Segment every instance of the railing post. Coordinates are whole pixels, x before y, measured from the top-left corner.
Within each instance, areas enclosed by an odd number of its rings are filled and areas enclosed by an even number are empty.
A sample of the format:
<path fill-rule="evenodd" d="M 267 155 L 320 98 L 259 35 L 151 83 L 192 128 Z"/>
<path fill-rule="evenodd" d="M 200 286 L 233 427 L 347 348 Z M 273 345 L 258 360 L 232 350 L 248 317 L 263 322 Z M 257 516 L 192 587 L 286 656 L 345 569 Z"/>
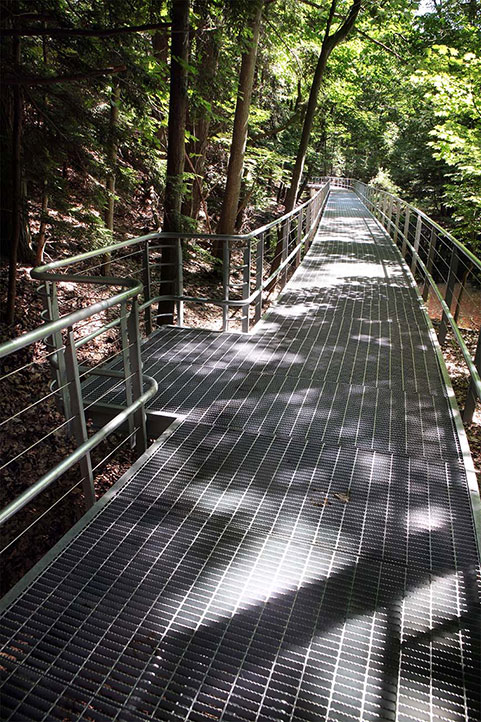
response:
<path fill-rule="evenodd" d="M 401 203 L 398 199 L 396 202 L 396 209 L 395 222 L 393 241 L 396 246 L 397 244 L 399 232 L 399 227 L 401 211 Z"/>
<path fill-rule="evenodd" d="M 148 240 L 144 242 L 143 255 L 143 262 L 142 277 L 144 289 L 144 302 L 150 301 L 152 297 L 151 286 L 150 255 L 150 241 Z M 152 315 L 152 308 L 150 304 L 145 310 L 146 335 L 149 336 L 152 332 L 153 328 Z"/>
<path fill-rule="evenodd" d="M 251 240 L 247 239 L 243 254 L 243 274 L 242 297 L 244 301 L 250 297 L 250 276 L 251 254 Z M 250 306 L 247 304 L 242 306 L 242 332 L 249 332 L 249 318 Z"/>
<path fill-rule="evenodd" d="M 302 239 L 302 230 L 304 209 L 302 207 L 297 217 L 297 244 L 299 247 L 298 252 L 296 255 L 296 259 L 295 263 L 296 269 L 300 265 L 302 258 L 302 249 L 301 245 Z"/>
<path fill-rule="evenodd" d="M 255 301 L 254 322 L 257 323 L 260 319 L 262 315 L 262 307 L 263 295 L 262 288 L 265 245 L 264 233 L 261 233 L 257 240 L 256 257 L 256 290 L 259 294 Z"/>
<path fill-rule="evenodd" d="M 311 234 L 312 228 L 311 230 L 312 216 L 312 200 L 307 207 L 306 212 L 306 230 L 305 237 L 306 235 L 305 242 L 305 255 L 308 251 L 310 246 Z"/>
<path fill-rule="evenodd" d="M 435 227 L 433 226 L 431 230 L 430 238 L 428 255 L 426 263 L 426 268 L 429 273 L 431 273 L 434 261 L 434 255 L 436 251 L 437 239 L 437 232 Z M 428 300 L 429 292 L 429 282 L 426 277 L 424 283 L 422 296 L 425 303 Z"/>
<path fill-rule="evenodd" d="M 47 347 L 56 353 L 49 357 L 53 379 L 57 386 L 58 392 L 56 396 L 57 404 L 67 420 L 71 417 L 70 400 L 68 388 L 64 388 L 67 382 L 64 352 L 62 334 L 60 330 L 49 336 L 50 340 Z M 46 281 L 44 284 L 45 294 L 42 294 L 46 314 L 49 321 L 55 321 L 59 319 L 59 312 L 56 282 Z"/>
<path fill-rule="evenodd" d="M 182 241 L 181 237 L 176 239 L 177 252 L 176 256 L 177 264 L 177 279 L 176 277 L 177 295 L 180 297 L 183 295 L 183 256 Z M 176 302 L 177 308 L 177 326 L 184 327 L 184 301 L 180 298 Z"/>
<path fill-rule="evenodd" d="M 386 226 L 387 231 L 390 236 L 391 236 L 392 232 L 392 224 L 393 204 L 394 200 L 392 195 L 388 195 L 388 210 Z"/>
<path fill-rule="evenodd" d="M 474 380 L 472 376 L 470 382 L 468 389 L 465 405 L 462 415 L 463 421 L 466 424 L 471 424 L 478 398 L 475 389 Z M 481 330 L 480 330 L 474 359 L 474 363 L 479 374 L 481 375 Z"/>
<path fill-rule="evenodd" d="M 224 304 L 222 307 L 222 329 L 224 332 L 228 330 L 229 322 L 229 304 L 228 306 L 229 296 L 230 270 L 230 250 L 228 240 L 222 240 L 222 273 L 223 295 Z"/>
<path fill-rule="evenodd" d="M 65 352 L 65 361 L 66 375 L 68 383 L 68 388 L 70 392 L 70 406 L 72 418 L 72 430 L 77 445 L 79 446 L 88 439 L 78 365 L 76 353 L 74 336 L 72 328 L 69 328 Z M 91 507 L 95 502 L 95 492 L 91 459 L 90 452 L 87 452 L 79 462 L 80 471 L 82 475 L 82 485 L 87 509 Z"/>
<path fill-rule="evenodd" d="M 420 214 L 418 212 L 417 218 L 413 250 L 411 266 L 411 270 L 414 277 L 416 271 L 417 265 L 417 255 L 419 251 L 420 242 L 422 226 L 422 219 Z"/>
<path fill-rule="evenodd" d="M 127 324 L 130 360 L 130 366 L 132 377 L 132 393 L 134 402 L 143 394 L 142 369 L 139 320 L 138 298 L 132 299 L 132 305 Z M 147 446 L 146 417 L 145 409 L 143 406 L 133 413 L 134 425 L 136 428 L 136 447 L 141 453 L 146 450 Z"/>
<path fill-rule="evenodd" d="M 409 230 L 410 218 L 411 211 L 409 207 L 406 207 L 405 212 L 405 216 L 403 238 L 401 252 L 404 259 L 406 256 L 407 246 L 407 242 L 409 234 Z"/>
<path fill-rule="evenodd" d="M 457 250 L 454 248 L 452 253 L 447 281 L 445 296 L 444 301 L 450 310 L 452 301 L 456 280 L 456 274 L 458 262 Z M 444 310 L 443 313 L 438 334 L 439 343 L 442 345 L 445 340 L 447 329 L 448 320 Z"/>
<path fill-rule="evenodd" d="M 121 311 L 120 324 L 121 341 L 123 368 L 124 368 L 125 386 L 126 401 L 127 407 L 131 405 L 133 400 L 132 391 L 132 383 L 130 362 L 128 333 L 127 312 L 127 305 L 125 301 L 123 301 L 120 307 Z M 131 415 L 128 420 L 129 433 L 133 434 L 134 425 L 134 421 Z M 130 444 L 132 448 L 135 444 L 135 440 L 132 435 Z"/>
<path fill-rule="evenodd" d="M 291 217 L 283 224 L 282 231 L 282 247 L 281 264 L 285 261 L 288 255 L 289 249 L 289 244 L 291 225 Z M 281 289 L 286 285 L 287 279 L 287 265 L 281 273 L 280 280 Z"/>

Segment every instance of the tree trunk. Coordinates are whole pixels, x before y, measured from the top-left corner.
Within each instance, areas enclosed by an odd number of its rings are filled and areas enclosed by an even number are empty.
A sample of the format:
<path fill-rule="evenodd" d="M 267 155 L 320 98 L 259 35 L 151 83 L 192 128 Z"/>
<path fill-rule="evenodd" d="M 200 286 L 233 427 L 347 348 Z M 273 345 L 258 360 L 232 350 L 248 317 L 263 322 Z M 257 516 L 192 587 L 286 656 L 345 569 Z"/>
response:
<path fill-rule="evenodd" d="M 189 41 L 189 0 L 174 0 L 172 7 L 171 61 L 167 163 L 163 231 L 181 232 L 182 226 L 181 205 L 182 201 L 185 146 L 185 129 L 187 105 L 187 68 Z M 174 295 L 176 291 L 176 267 L 177 255 L 174 248 L 166 247 L 162 249 L 162 282 L 159 295 Z M 174 300 L 159 301 L 158 310 L 158 325 L 173 324 Z M 172 240 L 167 240 L 166 246 L 173 246 Z"/>
<path fill-rule="evenodd" d="M 117 159 L 117 145 L 116 138 L 119 114 L 120 87 L 117 81 L 115 82 L 112 91 L 110 103 L 109 135 L 107 147 L 107 161 L 109 168 L 106 183 L 106 191 L 107 197 L 104 212 L 104 220 L 105 226 L 110 232 L 111 240 L 112 240 L 114 225 L 115 199 L 116 167 Z M 103 258 L 102 270 L 102 274 L 106 276 L 110 275 L 111 267 L 111 254 L 105 254 Z"/>
<path fill-rule="evenodd" d="M 35 264 L 37 267 L 43 263 L 44 255 L 44 251 L 46 243 L 46 229 L 48 222 L 48 205 L 47 182 L 45 178 L 43 186 L 41 205 L 41 214 L 40 225 L 36 249 Z"/>
<path fill-rule="evenodd" d="M 204 194 L 202 190 L 202 179 L 204 174 L 206 149 L 208 144 L 211 119 L 211 113 L 204 105 L 200 104 L 197 108 L 191 109 L 192 134 L 196 137 L 188 143 L 187 153 L 193 164 L 193 172 L 198 177 L 193 181 L 190 196 L 184 203 L 183 213 L 196 221 L 201 207 L 207 212 Z M 202 72 L 196 77 L 196 89 L 198 94 L 204 100 L 210 102 L 214 96 L 215 80 L 218 66 L 219 48 L 219 38 L 217 32 L 209 31 L 203 36 L 202 32 L 197 32 L 197 43 L 203 43 L 197 49 L 196 64 L 202 68 Z M 201 0 L 197 0 L 193 10 L 203 18 L 202 27 L 207 28 L 209 21 L 209 10 L 206 4 Z"/>
<path fill-rule="evenodd" d="M 252 37 L 249 49 L 242 56 L 236 107 L 225 191 L 217 230 L 219 234 L 233 235 L 238 207 L 248 128 L 248 121 L 253 84 L 261 20 L 264 0 L 259 0 L 256 5 L 256 9 L 252 19 L 251 27 Z M 217 258 L 221 257 L 221 247 L 214 248 L 214 254 Z"/>
<path fill-rule="evenodd" d="M 15 316 L 17 266 L 18 252 L 21 232 L 22 212 L 21 150 L 22 144 L 23 118 L 23 92 L 21 86 L 14 86 L 13 91 L 13 111 L 11 145 L 11 163 L 10 167 L 11 187 L 10 199 L 11 221 L 7 226 L 10 237 L 8 245 L 10 249 L 9 260 L 8 288 L 6 310 L 6 320 L 8 324 L 12 324 Z M 20 37 L 14 37 L 12 44 L 14 67 L 18 68 L 20 64 Z"/>
<path fill-rule="evenodd" d="M 289 190 L 286 196 L 285 207 L 286 212 L 293 209 L 297 199 L 299 186 L 317 105 L 320 87 L 329 56 L 335 47 L 345 39 L 353 28 L 361 7 L 362 0 L 354 0 L 347 17 L 335 33 L 330 35 L 331 28 L 338 0 L 332 0 L 320 54 L 312 83 L 300 141 Z"/>

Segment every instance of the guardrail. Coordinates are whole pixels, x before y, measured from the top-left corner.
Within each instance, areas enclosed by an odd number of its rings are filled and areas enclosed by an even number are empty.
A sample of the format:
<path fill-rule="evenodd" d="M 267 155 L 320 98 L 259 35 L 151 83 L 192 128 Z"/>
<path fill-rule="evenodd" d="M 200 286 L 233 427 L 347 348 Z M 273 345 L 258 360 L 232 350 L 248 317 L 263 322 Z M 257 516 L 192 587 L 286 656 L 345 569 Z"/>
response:
<path fill-rule="evenodd" d="M 276 287 L 281 289 L 308 249 L 319 222 L 330 187 L 325 183 L 305 204 L 249 234 L 240 236 L 209 236 L 201 234 L 154 233 L 44 265 L 31 271 L 32 278 L 41 280 L 40 290 L 44 303 L 44 325 L 20 337 L 0 345 L 0 358 L 5 372 L 0 377 L 0 390 L 4 382 L 6 403 L 0 421 L 2 437 L 0 468 L 6 482 L 3 489 L 27 488 L 12 500 L 3 492 L 8 502 L 0 512 L 0 525 L 5 544 L 0 549 L 0 557 L 78 488 L 82 489 L 85 508 L 95 502 L 94 474 L 113 452 L 93 463 L 91 454 L 112 432 L 128 427 L 123 439 L 113 450 L 128 442 L 142 452 L 147 444 L 145 402 L 156 392 L 157 385 L 154 379 L 141 375 L 140 337 L 151 333 L 155 323 L 164 320 L 161 305 L 169 301 L 174 307 L 173 320 L 182 326 L 184 322 L 184 307 L 190 303 L 210 305 L 218 310 L 220 328 L 227 331 L 231 323 L 230 312 L 240 313 L 240 325 L 244 332 L 261 318 L 264 300 Z M 125 390 L 126 406 L 94 433 L 86 420 L 102 402 L 102 395 L 89 404 L 84 397 L 88 379 L 94 375 L 111 376 L 114 380 L 105 394 L 120 386 Z M 184 258 L 194 244 L 200 252 L 215 251 L 219 260 L 212 291 L 204 297 L 189 292 L 198 281 L 186 267 Z M 52 467 L 36 475 L 36 455 L 43 444 L 42 455 L 52 456 Z M 29 378 L 41 377 L 39 398 L 31 399 Z M 81 472 L 66 480 L 64 475 L 77 463 Z M 18 533 L 18 519 L 11 519 L 28 505 L 20 521 L 25 527 Z M 92 304 L 89 292 L 94 285 L 96 289 L 95 298 L 104 297 Z M 112 369 L 112 363 L 121 358 L 122 371 Z M 39 505 L 32 522 L 31 506 L 34 501 Z M 29 435 L 29 424 L 35 427 L 35 432 Z M 58 447 L 62 447 L 66 453 L 58 455 Z M 145 381 L 151 387 L 144 392 Z M 43 427 L 42 410 L 46 419 Z"/>
<path fill-rule="evenodd" d="M 0 345 L 2 409 L 0 413 L 2 496 L 9 502 L 0 510 L 0 526 L 2 530 L 2 544 L 0 558 L 27 534 L 32 558 L 39 545 L 32 530 L 43 519 L 52 519 L 48 515 L 78 489 L 82 490 L 85 509 L 91 507 L 95 501 L 94 477 L 113 451 L 93 463 L 91 453 L 108 437 L 123 426 L 128 426 L 127 434 L 113 450 L 128 442 L 141 454 L 147 445 L 145 404 L 157 391 L 157 383 L 153 378 L 142 375 L 141 370 L 138 297 L 143 285 L 129 280 L 121 283 L 127 288 L 87 308 L 83 308 Z M 86 324 L 98 323 L 104 312 L 121 307 L 121 324 L 126 327 L 115 355 L 121 354 L 124 360 L 123 372 L 100 368 L 102 363 L 89 367 L 79 364 L 78 349 L 88 342 L 91 332 L 85 334 Z M 114 386 L 121 385 L 128 389 L 127 406 L 93 434 L 87 423 L 87 411 L 82 394 L 82 383 L 92 375 L 106 375 L 115 378 Z M 61 358 L 62 362 L 61 386 L 55 381 L 51 389 L 48 383 L 51 375 L 46 368 L 51 363 L 59 370 Z M 12 517 L 34 501 L 36 507 L 12 525 Z M 55 400 L 60 394 L 64 402 L 61 414 L 55 408 Z M 78 464 L 80 468 L 66 480 L 64 474 Z M 37 397 L 32 397 L 32 381 L 40 390 Z M 7 498 L 23 487 L 23 491 L 12 499 Z M 40 464 L 39 450 L 47 462 Z M 48 490 L 48 497 L 37 498 Z M 44 473 L 37 474 L 39 465 Z"/>
<path fill-rule="evenodd" d="M 421 294 L 425 303 L 429 303 L 431 315 L 439 316 L 438 338 L 441 345 L 445 343 L 448 329 L 452 332 L 454 340 L 461 352 L 468 374 L 469 381 L 463 413 L 464 423 L 471 423 L 477 402 L 481 397 L 481 330 L 479 302 L 474 295 L 470 281 L 479 288 L 481 284 L 481 261 L 466 247 L 422 211 L 391 193 L 354 179 L 329 178 L 331 187 L 350 188 L 356 193 L 399 247 L 403 256 L 421 287 Z M 476 334 L 474 355 L 468 348 L 458 323 L 464 317 L 470 320 L 470 334 Z M 317 183 L 323 183 L 328 179 L 322 178 Z"/>

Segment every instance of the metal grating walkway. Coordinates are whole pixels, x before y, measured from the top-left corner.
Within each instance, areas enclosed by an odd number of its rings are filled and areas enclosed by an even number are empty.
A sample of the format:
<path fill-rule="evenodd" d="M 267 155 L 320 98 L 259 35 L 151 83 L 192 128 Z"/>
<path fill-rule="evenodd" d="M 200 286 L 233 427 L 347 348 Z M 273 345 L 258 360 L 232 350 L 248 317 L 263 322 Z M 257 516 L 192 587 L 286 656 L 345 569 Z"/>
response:
<path fill-rule="evenodd" d="M 480 720 L 480 649 L 478 560 L 466 474 L 458 434 L 428 324 L 408 271 L 385 233 L 351 192 L 332 191 L 315 244 L 277 302 L 251 336 L 164 327 L 143 346 L 144 368 L 160 382 L 152 407 L 181 417 L 112 491 L 92 510 L 8 604 L 1 618 L 2 720 L 188 720 L 261 721 Z M 92 400 L 104 393 L 111 402 L 123 401 L 99 381 L 90 390 Z"/>

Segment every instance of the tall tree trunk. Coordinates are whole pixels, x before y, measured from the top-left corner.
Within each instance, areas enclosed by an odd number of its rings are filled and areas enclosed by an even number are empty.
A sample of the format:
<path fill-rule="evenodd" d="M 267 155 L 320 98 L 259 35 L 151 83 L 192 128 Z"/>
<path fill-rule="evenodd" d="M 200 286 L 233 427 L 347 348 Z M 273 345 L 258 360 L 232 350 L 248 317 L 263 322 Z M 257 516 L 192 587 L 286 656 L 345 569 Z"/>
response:
<path fill-rule="evenodd" d="M 362 0 L 354 0 L 346 18 L 339 28 L 331 36 L 330 32 L 338 0 L 332 0 L 320 54 L 312 83 L 298 151 L 292 175 L 291 185 L 286 196 L 285 207 L 286 212 L 292 210 L 296 203 L 300 181 L 303 169 L 317 104 L 321 82 L 324 74 L 328 58 L 335 47 L 345 39 L 353 28 L 361 7 Z"/>
<path fill-rule="evenodd" d="M 194 138 L 188 143 L 187 152 L 193 166 L 193 172 L 197 177 L 192 183 L 191 194 L 184 202 L 183 213 L 196 221 L 202 205 L 207 214 L 205 199 L 202 189 L 202 179 L 204 174 L 206 149 L 208 144 L 212 113 L 202 103 L 197 108 L 192 109 L 190 114 L 192 123 L 191 131 Z M 196 90 L 202 99 L 210 102 L 214 94 L 214 82 L 218 67 L 219 45 L 219 39 L 218 34 L 211 30 L 203 35 L 201 31 L 202 27 L 207 28 L 209 20 L 209 10 L 203 0 L 198 0 L 194 6 L 194 12 L 203 16 L 203 23 L 197 34 L 197 43 L 201 44 L 196 55 L 197 65 L 203 69 L 196 78 Z"/>
<path fill-rule="evenodd" d="M 119 115 L 120 87 L 117 81 L 114 81 L 111 95 L 110 104 L 109 133 L 107 148 L 107 162 L 109 167 L 106 182 L 106 205 L 104 211 L 104 222 L 105 226 L 110 232 L 112 238 L 114 227 L 115 195 L 117 152 L 117 130 Z M 103 259 L 102 274 L 106 276 L 110 274 L 111 264 L 111 255 L 106 253 Z"/>
<path fill-rule="evenodd" d="M 252 37 L 249 48 L 242 56 L 232 138 L 225 191 L 217 230 L 219 234 L 233 234 L 238 207 L 245 151 L 247 139 L 248 123 L 260 28 L 264 0 L 258 0 L 251 22 L 251 29 Z M 219 258 L 219 248 L 215 248 L 213 253 Z"/>
<path fill-rule="evenodd" d="M 13 114 L 11 148 L 11 179 L 12 189 L 10 206 L 12 215 L 11 222 L 9 229 L 11 233 L 10 245 L 7 305 L 6 312 L 6 320 L 8 324 L 13 323 L 15 316 L 17 270 L 18 249 L 20 241 L 22 217 L 22 190 L 21 167 L 21 156 L 23 121 L 23 92 L 21 86 L 13 86 Z M 14 67 L 18 69 L 20 62 L 20 37 L 14 37 L 12 42 Z"/>
<path fill-rule="evenodd" d="M 187 105 L 187 69 L 189 42 L 189 0 L 173 0 L 172 15 L 171 60 L 167 161 L 163 231 L 181 232 L 182 226 L 181 205 L 182 201 L 185 146 L 185 129 Z M 168 241 L 162 251 L 162 281 L 159 295 L 174 295 L 176 291 L 176 265 L 177 255 L 172 246 L 172 241 Z M 173 323 L 174 301 L 168 300 L 159 302 L 158 309 L 159 325 Z"/>

